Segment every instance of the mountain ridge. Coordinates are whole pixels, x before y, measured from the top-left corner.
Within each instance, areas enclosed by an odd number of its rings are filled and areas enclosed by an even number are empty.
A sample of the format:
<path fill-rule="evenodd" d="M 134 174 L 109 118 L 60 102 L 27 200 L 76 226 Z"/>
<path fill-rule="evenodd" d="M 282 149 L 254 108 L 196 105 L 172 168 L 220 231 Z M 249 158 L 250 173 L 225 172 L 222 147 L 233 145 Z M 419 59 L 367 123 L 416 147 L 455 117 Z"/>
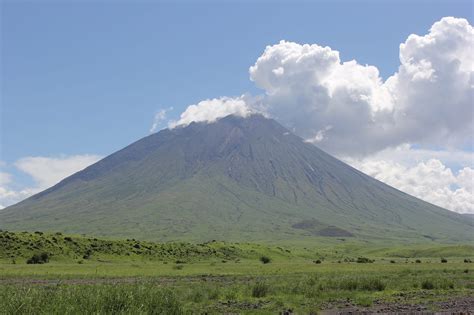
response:
<path fill-rule="evenodd" d="M 54 230 L 54 226 L 67 233 L 91 233 L 96 235 L 138 237 L 146 239 L 202 241 L 210 239 L 239 240 L 272 240 L 313 239 L 319 237 L 351 237 L 367 239 L 391 239 L 473 241 L 474 227 L 460 215 L 422 201 L 374 179 L 338 160 L 313 145 L 307 143 L 273 120 L 255 114 L 245 118 L 230 115 L 211 123 L 192 123 L 187 126 L 163 130 L 139 140 L 60 182 L 56 185 L 0 212 L 0 229 L 31 229 Z"/>

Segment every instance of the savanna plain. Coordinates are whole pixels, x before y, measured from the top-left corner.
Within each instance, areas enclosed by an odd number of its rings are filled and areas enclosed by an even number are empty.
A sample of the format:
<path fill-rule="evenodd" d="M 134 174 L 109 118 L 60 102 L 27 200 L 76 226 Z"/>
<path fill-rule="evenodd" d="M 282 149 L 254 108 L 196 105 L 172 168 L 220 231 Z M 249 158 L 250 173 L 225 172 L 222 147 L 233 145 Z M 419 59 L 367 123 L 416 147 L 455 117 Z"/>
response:
<path fill-rule="evenodd" d="M 160 243 L 134 240 L 99 239 L 82 235 L 66 235 L 61 233 L 23 232 L 2 231 L 0 235 L 0 314 L 192 314 L 196 313 L 303 314 L 374 312 L 388 313 L 421 312 L 458 313 L 471 311 L 474 300 L 474 247 L 470 245 L 455 245 L 431 243 L 398 245 L 340 238 L 336 239 L 321 238 L 312 242 L 293 244 L 207 242 L 199 244 L 179 242 Z"/>

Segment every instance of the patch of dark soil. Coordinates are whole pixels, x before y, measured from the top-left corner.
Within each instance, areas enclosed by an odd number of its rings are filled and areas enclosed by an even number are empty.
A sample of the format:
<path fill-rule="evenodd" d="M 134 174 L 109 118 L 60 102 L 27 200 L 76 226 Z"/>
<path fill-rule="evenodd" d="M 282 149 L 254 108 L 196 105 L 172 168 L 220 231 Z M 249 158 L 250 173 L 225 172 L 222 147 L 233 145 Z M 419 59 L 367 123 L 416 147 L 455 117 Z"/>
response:
<path fill-rule="evenodd" d="M 336 226 L 329 226 L 315 219 L 306 219 L 308 220 L 303 220 L 297 223 L 292 225 L 292 228 L 304 230 L 309 232 L 314 235 L 320 236 L 331 237 L 353 237 L 354 235 L 348 231 L 343 229 Z"/>
<path fill-rule="evenodd" d="M 319 314 L 331 315 L 382 314 L 403 314 L 426 315 L 430 314 L 439 315 L 456 314 L 463 315 L 474 314 L 474 297 L 460 297 L 450 298 L 445 301 L 441 301 L 414 303 L 403 302 L 403 297 L 395 302 L 387 302 L 376 300 L 372 306 L 368 307 L 357 306 L 350 301 L 339 301 L 331 303 L 328 303 L 323 306 L 324 310 Z"/>
<path fill-rule="evenodd" d="M 223 313 L 228 314 L 233 311 L 238 311 L 240 314 L 240 311 L 251 310 L 258 310 L 271 302 L 267 301 L 258 301 L 254 302 L 242 301 L 229 300 L 227 301 L 221 301 L 216 304 L 214 310 L 216 310 Z"/>
<path fill-rule="evenodd" d="M 318 235 L 322 236 L 335 237 L 353 237 L 354 235 L 348 231 L 337 227 L 335 226 L 330 226 L 326 228 L 324 228 L 318 231 Z"/>

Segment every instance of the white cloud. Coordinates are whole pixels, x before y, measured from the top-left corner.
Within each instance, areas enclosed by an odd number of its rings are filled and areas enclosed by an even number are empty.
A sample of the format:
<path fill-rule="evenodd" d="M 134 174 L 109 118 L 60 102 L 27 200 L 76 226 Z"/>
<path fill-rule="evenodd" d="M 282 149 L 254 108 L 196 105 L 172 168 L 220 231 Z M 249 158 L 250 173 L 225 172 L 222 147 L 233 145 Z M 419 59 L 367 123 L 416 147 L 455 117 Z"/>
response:
<path fill-rule="evenodd" d="M 173 107 L 169 107 L 171 108 L 164 109 L 160 109 L 155 115 L 153 121 L 152 127 L 151 127 L 149 132 L 152 133 L 156 132 L 166 120 L 168 112 L 172 111 L 173 109 Z"/>
<path fill-rule="evenodd" d="M 14 163 L 15 167 L 33 178 L 35 185 L 31 187 L 26 187 L 19 189 L 10 188 L 12 181 L 12 177 L 10 173 L 0 172 L 0 206 L 5 207 L 20 201 L 30 196 L 54 185 L 63 179 L 73 174 L 98 161 L 102 157 L 97 155 L 72 155 L 74 156 L 48 157 L 26 157 L 19 160 Z"/>
<path fill-rule="evenodd" d="M 460 147 L 472 144 L 472 135 L 474 131 L 474 105 L 473 101 L 474 83 L 474 30 L 467 20 L 447 17 L 433 24 L 428 34 L 424 36 L 410 35 L 406 41 L 400 45 L 400 58 L 401 64 L 397 73 L 386 81 L 386 85 L 394 96 L 396 104 L 394 119 L 397 124 L 393 132 L 405 141 L 438 145 L 442 143 L 447 147 Z"/>
<path fill-rule="evenodd" d="M 474 153 L 458 152 L 458 156 L 469 155 L 465 162 L 468 162 L 470 166 L 467 166 L 457 171 L 452 167 L 447 167 L 442 161 L 431 157 L 439 155 L 439 151 L 435 151 L 421 150 L 411 149 L 405 145 L 395 149 L 388 149 L 374 155 L 360 159 L 346 158 L 344 160 L 356 168 L 369 175 L 381 181 L 412 195 L 437 205 L 457 212 L 466 213 L 474 213 L 474 170 L 472 166 L 474 161 Z M 442 156 L 447 152 L 444 152 L 440 155 Z M 423 156 L 423 160 L 418 159 Z"/>
<path fill-rule="evenodd" d="M 247 117 L 252 111 L 245 101 L 245 96 L 235 98 L 223 97 L 219 98 L 204 100 L 195 105 L 190 105 L 180 116 L 179 120 L 175 121 L 170 121 L 168 124 L 169 128 L 174 128 L 178 126 L 185 126 L 193 122 L 206 122 L 208 123 L 213 122 L 220 118 L 233 114 L 238 116 Z"/>
<path fill-rule="evenodd" d="M 264 100 L 266 113 L 281 122 L 301 136 L 318 142 L 318 145 L 333 153 L 350 152 L 363 152 L 383 147 L 378 138 L 380 124 L 389 123 L 389 112 L 393 106 L 391 96 L 384 86 L 376 67 L 359 65 L 356 61 L 341 62 L 338 51 L 316 45 L 302 45 L 282 40 L 279 44 L 267 47 L 254 66 L 250 67 L 250 78 L 259 87 L 264 89 L 267 95 Z M 360 139 L 361 143 L 353 141 L 354 138 Z M 277 72 L 272 70 L 281 69 Z"/>
<path fill-rule="evenodd" d="M 400 45 L 400 66 L 397 72 L 384 82 L 375 66 L 357 64 L 356 60 L 341 62 L 338 51 L 326 47 L 282 41 L 276 45 L 268 46 L 249 71 L 251 80 L 266 92 L 264 103 L 266 112 L 305 138 L 318 140 L 318 145 L 333 154 L 366 155 L 391 146 L 397 146 L 404 143 L 414 143 L 428 145 L 443 145 L 448 148 L 465 146 L 472 143 L 474 106 L 473 99 L 474 84 L 473 61 L 474 30 L 467 20 L 447 17 L 434 24 L 426 36 L 410 35 L 406 41 Z"/>
<path fill-rule="evenodd" d="M 400 65 L 398 71 L 384 82 L 376 66 L 358 64 L 355 60 L 341 61 L 338 51 L 328 47 L 283 41 L 268 47 L 249 70 L 251 80 L 265 91 L 265 96 L 257 103 L 250 102 L 244 97 L 232 98 L 224 97 L 202 101 L 187 108 L 178 120 L 169 122 L 168 126 L 172 128 L 192 122 L 212 122 L 221 117 L 231 114 L 245 116 L 252 112 L 262 112 L 282 123 L 299 135 L 333 154 L 342 155 L 363 156 L 391 147 L 395 147 L 405 143 L 414 143 L 427 146 L 441 146 L 449 149 L 473 146 L 471 135 L 474 131 L 474 53 L 474 30 L 466 19 L 447 17 L 435 23 L 425 36 L 412 34 L 400 46 Z"/>
<path fill-rule="evenodd" d="M 5 185 L 11 182 L 11 175 L 9 173 L 1 172 L 0 173 L 0 186 Z"/>
<path fill-rule="evenodd" d="M 25 157 L 15 162 L 15 166 L 32 177 L 37 184 L 38 188 L 43 189 L 53 186 L 66 177 L 71 175 L 98 161 L 101 157 L 97 155 L 75 155 L 71 156 L 55 158 L 47 157 Z"/>

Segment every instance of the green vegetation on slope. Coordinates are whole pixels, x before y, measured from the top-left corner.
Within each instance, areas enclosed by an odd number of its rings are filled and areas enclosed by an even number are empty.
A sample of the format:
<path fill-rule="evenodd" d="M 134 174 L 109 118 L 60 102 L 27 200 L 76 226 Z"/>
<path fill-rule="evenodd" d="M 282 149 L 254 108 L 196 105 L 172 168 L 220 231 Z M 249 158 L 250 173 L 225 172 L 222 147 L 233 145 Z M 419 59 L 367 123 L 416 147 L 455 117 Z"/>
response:
<path fill-rule="evenodd" d="M 232 243 L 213 240 L 213 241 L 198 244 L 181 242 L 175 243 L 170 242 L 161 243 L 129 239 L 123 240 L 101 239 L 75 235 L 66 235 L 61 233 L 25 232 L 16 232 L 0 231 L 0 261 L 8 262 L 23 263 L 34 255 L 47 254 L 49 260 L 54 262 L 119 261 L 155 261 L 172 262 L 176 261 L 191 262 L 214 260 L 221 260 L 238 261 L 244 259 L 258 261 L 269 259 L 273 261 L 308 261 L 316 260 L 336 262 L 341 261 L 356 261 L 358 257 L 365 256 L 375 259 L 393 258 L 399 260 L 406 258 L 428 258 L 435 259 L 443 257 L 464 258 L 474 260 L 474 245 L 449 245 L 437 244 L 384 247 L 376 243 L 362 243 L 355 241 L 347 241 L 336 243 L 314 243 L 303 246 L 294 245 L 282 246 L 253 243 Z"/>
<path fill-rule="evenodd" d="M 55 186 L 24 201 L 0 211 L 0 230 L 61 231 L 66 233 L 94 235 L 104 237 L 136 238 L 157 241 L 183 241 L 204 242 L 216 239 L 237 242 L 273 242 L 297 241 L 316 242 L 320 239 L 355 238 L 362 240 L 425 242 L 437 241 L 454 243 L 474 241 L 474 225 L 462 216 L 414 198 L 361 173 L 292 134 L 276 122 L 257 115 L 245 118 L 229 116 L 211 124 L 192 124 L 186 127 L 162 131 L 144 138 L 67 178 Z"/>

